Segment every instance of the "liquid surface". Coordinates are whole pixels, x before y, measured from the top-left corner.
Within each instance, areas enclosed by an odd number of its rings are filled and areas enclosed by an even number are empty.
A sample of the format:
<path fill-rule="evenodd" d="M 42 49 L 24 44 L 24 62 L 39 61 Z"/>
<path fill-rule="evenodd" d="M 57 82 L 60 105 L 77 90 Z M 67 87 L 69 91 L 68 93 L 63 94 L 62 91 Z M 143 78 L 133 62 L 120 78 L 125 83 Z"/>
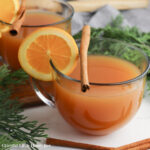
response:
<path fill-rule="evenodd" d="M 91 85 L 89 90 L 85 93 L 81 92 L 81 87 L 80 83 L 73 81 L 68 80 L 64 78 L 60 77 L 56 83 L 55 81 L 55 94 L 57 107 L 64 118 L 69 124 L 76 128 L 80 131 L 90 134 L 97 135 L 103 135 L 108 134 L 118 129 L 128 122 L 134 115 L 137 111 L 140 105 L 142 99 L 144 86 L 144 79 L 135 82 L 130 84 L 119 85 L 115 86 L 97 86 Z M 89 56 L 88 59 L 89 73 L 89 77 L 91 82 L 106 83 L 111 83 L 125 81 L 133 78 L 139 75 L 141 71 L 137 67 L 130 63 L 116 58 L 104 56 Z M 79 71 L 79 63 L 75 70 L 70 76 L 78 79 L 80 78 Z"/>
<path fill-rule="evenodd" d="M 134 78 L 140 75 L 140 70 L 134 65 L 129 62 L 126 61 L 118 58 L 105 56 L 96 56 L 92 55 L 88 57 L 88 72 L 89 80 L 90 82 L 101 83 L 112 83 L 126 81 Z M 80 66 L 79 61 L 77 65 L 77 66 L 71 75 L 70 75 L 71 77 L 79 80 L 80 78 Z"/>
<path fill-rule="evenodd" d="M 64 19 L 63 17 L 56 14 L 51 13 L 35 12 L 30 12 L 32 13 L 28 13 L 27 12 L 26 17 L 24 21 L 24 25 L 44 25 L 51 24 L 64 20 Z"/>

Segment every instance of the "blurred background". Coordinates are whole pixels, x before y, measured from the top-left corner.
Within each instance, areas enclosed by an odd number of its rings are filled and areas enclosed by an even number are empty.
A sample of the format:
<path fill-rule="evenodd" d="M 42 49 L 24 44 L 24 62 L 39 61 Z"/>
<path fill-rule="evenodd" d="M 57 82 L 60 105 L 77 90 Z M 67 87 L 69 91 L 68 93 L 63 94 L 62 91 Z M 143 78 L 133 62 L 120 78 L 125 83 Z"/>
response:
<path fill-rule="evenodd" d="M 133 26 L 137 26 L 141 31 L 148 32 L 150 31 L 150 25 L 149 27 L 150 21 L 150 1 L 148 0 L 65 0 L 68 1 L 74 8 L 76 13 L 75 14 L 72 21 L 72 30 L 73 34 L 77 33 L 82 28 L 85 23 L 89 23 L 91 26 L 96 27 L 103 27 L 107 24 L 111 22 L 112 18 L 114 18 L 118 15 L 120 14 L 123 16 L 124 20 L 124 25 Z"/>

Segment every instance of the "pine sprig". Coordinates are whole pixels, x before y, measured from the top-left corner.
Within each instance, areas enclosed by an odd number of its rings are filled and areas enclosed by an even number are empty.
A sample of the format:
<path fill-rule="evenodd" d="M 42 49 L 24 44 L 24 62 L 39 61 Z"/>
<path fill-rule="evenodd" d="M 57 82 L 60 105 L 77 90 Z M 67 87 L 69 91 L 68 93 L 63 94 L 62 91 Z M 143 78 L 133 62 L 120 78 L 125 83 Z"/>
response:
<path fill-rule="evenodd" d="M 0 133 L 0 150 L 10 150 L 11 146 L 14 145 L 19 145 L 24 143 L 25 142 L 21 142 L 16 140 L 9 137 L 9 135 L 1 135 Z"/>
<path fill-rule="evenodd" d="M 32 150 L 37 150 L 37 149 L 34 145 L 40 140 L 38 139 L 42 137 L 46 137 L 48 136 L 44 133 L 45 129 L 46 131 L 45 124 L 40 124 L 39 125 L 37 121 L 27 121 L 27 117 L 23 115 L 23 111 L 19 102 L 15 100 L 10 98 L 12 94 L 14 84 L 15 85 L 17 85 L 24 84 L 27 79 L 28 79 L 28 75 L 22 70 L 17 70 L 19 71 L 12 72 L 8 69 L 6 65 L 4 65 L 0 67 L 0 148 L 1 150 L 5 150 L 10 149 L 11 145 L 14 144 L 23 143 L 27 144 L 30 148 Z M 5 144 L 5 147 L 2 145 Z"/>
<path fill-rule="evenodd" d="M 3 78 L 9 75 L 10 71 L 11 70 L 9 70 L 7 65 L 2 65 L 0 68 L 0 80 L 1 82 Z"/>
<path fill-rule="evenodd" d="M 6 86 L 15 85 L 25 84 L 25 82 L 28 77 L 28 76 L 22 69 L 16 70 L 18 71 L 11 72 L 7 69 L 6 69 L 7 67 L 8 66 L 4 65 L 0 68 L 1 69 L 0 72 L 2 71 L 5 76 L 2 75 L 2 78 L 0 75 L 0 86 L 4 86 L 2 87 Z M 6 71 L 6 74 L 5 72 Z"/>

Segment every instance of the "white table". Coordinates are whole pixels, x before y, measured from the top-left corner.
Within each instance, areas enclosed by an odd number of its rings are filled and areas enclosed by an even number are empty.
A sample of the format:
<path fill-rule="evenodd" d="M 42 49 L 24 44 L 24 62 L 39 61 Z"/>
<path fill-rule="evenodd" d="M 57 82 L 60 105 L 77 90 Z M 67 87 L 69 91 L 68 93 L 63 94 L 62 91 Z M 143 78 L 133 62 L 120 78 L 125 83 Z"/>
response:
<path fill-rule="evenodd" d="M 131 143 L 140 140 L 147 138 L 150 138 L 150 95 L 148 98 L 148 96 L 143 99 L 142 104 L 139 110 L 133 119 L 125 126 L 119 130 L 109 135 L 105 136 L 89 136 L 81 133 L 72 128 L 72 127 L 65 122 L 56 109 L 49 108 L 48 106 L 44 106 L 27 109 L 25 110 L 24 114 L 29 117 L 29 120 L 38 120 L 40 124 L 41 123 L 46 123 L 48 128 L 46 132 L 49 136 L 50 137 L 62 139 L 69 140 L 77 142 L 81 142 L 93 144 L 110 147 L 116 147 Z M 38 145 L 39 150 L 74 150 L 71 148 L 63 148 L 59 147 L 42 145 Z"/>

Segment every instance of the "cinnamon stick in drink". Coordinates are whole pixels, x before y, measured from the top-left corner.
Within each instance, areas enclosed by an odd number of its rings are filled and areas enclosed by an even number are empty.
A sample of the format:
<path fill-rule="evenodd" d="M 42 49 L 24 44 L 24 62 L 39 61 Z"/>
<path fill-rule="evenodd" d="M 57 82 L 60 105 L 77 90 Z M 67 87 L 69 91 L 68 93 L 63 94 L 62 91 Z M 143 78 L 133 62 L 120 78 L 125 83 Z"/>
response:
<path fill-rule="evenodd" d="M 26 0 L 22 0 L 20 8 L 17 14 L 17 17 L 15 21 L 12 25 L 10 32 L 10 34 L 14 36 L 17 35 L 20 29 L 22 24 L 23 24 L 25 16 L 26 6 Z"/>
<path fill-rule="evenodd" d="M 81 88 L 82 92 L 87 92 L 85 91 L 89 90 L 90 87 L 89 86 L 88 74 L 87 67 L 87 57 L 88 49 L 90 41 L 90 26 L 86 25 L 83 27 L 81 40 L 80 47 L 80 60 L 81 76 Z"/>

